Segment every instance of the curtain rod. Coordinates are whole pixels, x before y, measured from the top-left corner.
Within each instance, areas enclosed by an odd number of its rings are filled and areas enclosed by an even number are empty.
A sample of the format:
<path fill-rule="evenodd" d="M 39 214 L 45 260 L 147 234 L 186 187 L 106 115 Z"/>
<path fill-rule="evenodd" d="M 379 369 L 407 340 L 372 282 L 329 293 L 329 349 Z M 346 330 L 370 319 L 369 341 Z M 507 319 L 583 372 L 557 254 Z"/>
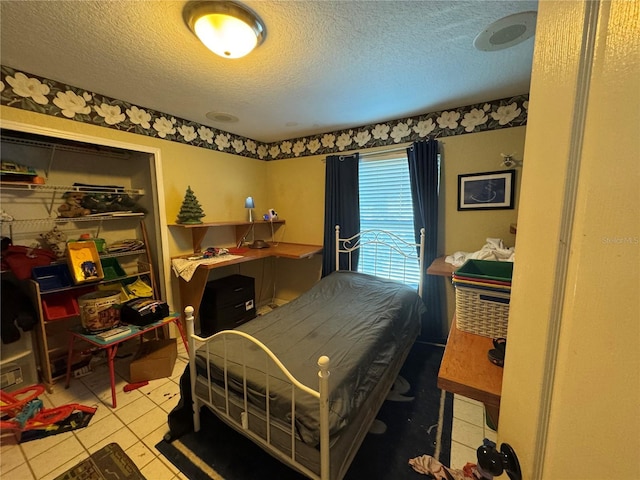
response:
<path fill-rule="evenodd" d="M 382 155 L 399 151 L 405 151 L 409 148 L 411 149 L 413 148 L 413 144 L 409 144 L 404 146 L 371 152 L 366 152 L 359 155 L 359 158 L 364 158 L 372 156 L 381 155 Z"/>
<path fill-rule="evenodd" d="M 359 156 L 360 159 L 379 155 L 384 155 L 390 153 L 401 151 L 405 151 L 409 148 L 413 148 L 413 143 L 408 143 L 401 146 L 380 150 L 373 152 L 369 152 L 361 153 Z M 340 155 L 340 159 L 342 160 L 346 158 L 351 157 L 355 155 L 355 153 L 347 155 Z M 326 157 L 320 160 L 324 163 L 326 162 Z M 439 141 L 442 146 L 445 142 Z"/>
<path fill-rule="evenodd" d="M 382 155 L 389 153 L 392 153 L 398 151 L 406 151 L 407 148 L 413 148 L 412 144 L 406 144 L 405 146 L 401 146 L 393 148 L 383 150 L 379 150 L 375 152 L 369 152 L 360 154 L 359 157 L 360 159 L 365 158 L 369 156 Z M 357 153 L 353 153 L 348 155 L 339 155 L 340 160 L 347 158 L 352 157 Z M 320 160 L 324 163 L 326 163 L 326 157 Z"/>

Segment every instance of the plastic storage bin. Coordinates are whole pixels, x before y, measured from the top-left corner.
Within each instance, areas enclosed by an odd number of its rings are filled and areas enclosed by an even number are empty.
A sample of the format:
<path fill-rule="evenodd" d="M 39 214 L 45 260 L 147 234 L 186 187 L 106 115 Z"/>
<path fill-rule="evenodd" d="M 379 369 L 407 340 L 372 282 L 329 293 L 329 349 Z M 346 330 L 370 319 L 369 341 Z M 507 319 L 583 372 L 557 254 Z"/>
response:
<path fill-rule="evenodd" d="M 0 367 L 0 389 L 10 392 L 20 388 L 38 383 L 38 377 L 30 331 L 24 332 L 21 331 L 21 338 L 16 342 L 2 345 Z"/>
<path fill-rule="evenodd" d="M 42 304 L 45 320 L 50 321 L 60 320 L 79 315 L 78 303 L 75 297 L 69 292 L 65 292 L 61 293 L 55 293 L 43 296 L 42 299 Z"/>
<path fill-rule="evenodd" d="M 26 386 L 34 385 L 38 383 L 37 371 L 32 353 L 28 353 L 12 362 L 4 363 L 0 364 L 0 388 L 6 392 L 10 392 Z"/>
<path fill-rule="evenodd" d="M 453 281 L 455 288 L 455 292 L 457 327 L 466 332 L 492 338 L 507 337 L 511 282 L 513 267 L 513 263 L 481 260 L 468 260 L 465 264 L 454 272 Z"/>
<path fill-rule="evenodd" d="M 70 240 L 66 243 L 78 241 L 80 242 L 85 241 L 90 241 L 95 243 L 98 254 L 106 253 L 107 249 L 105 240 L 100 238 L 91 237 L 88 233 L 80 235 L 79 240 Z"/>
<path fill-rule="evenodd" d="M 113 280 L 122 277 L 126 276 L 126 274 L 116 258 L 102 258 L 101 261 L 102 268 L 104 275 L 104 280 Z"/>
<path fill-rule="evenodd" d="M 20 337 L 18 341 L 12 342 L 7 344 L 3 343 L 0 348 L 0 357 L 3 362 L 9 359 L 20 355 L 26 352 L 33 351 L 32 335 L 32 331 L 23 331 L 19 326 L 18 328 L 20 332 Z"/>
<path fill-rule="evenodd" d="M 512 278 L 513 266 L 513 262 L 504 262 L 484 260 L 471 260 L 467 260 L 464 264 L 453 273 L 457 276 L 475 278 L 481 280 L 490 280 L 511 283 Z"/>
<path fill-rule="evenodd" d="M 116 282 L 114 283 L 102 284 L 97 286 L 98 291 L 116 292 L 120 294 L 120 303 L 123 304 L 132 299 L 137 297 L 134 295 L 130 294 L 121 282 Z"/>
<path fill-rule="evenodd" d="M 32 268 L 32 277 L 39 285 L 41 292 L 45 292 L 64 288 L 72 286 L 73 284 L 68 266 L 65 264 L 52 264 L 52 265 L 36 267 Z"/>
<path fill-rule="evenodd" d="M 95 281 L 99 281 L 104 278 L 104 274 L 95 242 L 89 241 L 79 241 L 77 242 L 69 242 L 67 246 L 67 259 L 70 271 L 74 282 L 78 284 Z"/>

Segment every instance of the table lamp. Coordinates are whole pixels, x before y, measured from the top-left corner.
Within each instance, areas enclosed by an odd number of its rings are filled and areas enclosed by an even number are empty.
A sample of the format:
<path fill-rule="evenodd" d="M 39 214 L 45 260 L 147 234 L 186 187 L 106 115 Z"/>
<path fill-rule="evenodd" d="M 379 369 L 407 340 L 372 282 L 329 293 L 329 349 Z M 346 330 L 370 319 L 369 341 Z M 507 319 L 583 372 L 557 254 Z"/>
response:
<path fill-rule="evenodd" d="M 248 209 L 248 220 L 249 222 L 253 222 L 252 209 L 255 208 L 254 202 L 253 198 L 250 196 L 245 199 L 245 208 Z"/>

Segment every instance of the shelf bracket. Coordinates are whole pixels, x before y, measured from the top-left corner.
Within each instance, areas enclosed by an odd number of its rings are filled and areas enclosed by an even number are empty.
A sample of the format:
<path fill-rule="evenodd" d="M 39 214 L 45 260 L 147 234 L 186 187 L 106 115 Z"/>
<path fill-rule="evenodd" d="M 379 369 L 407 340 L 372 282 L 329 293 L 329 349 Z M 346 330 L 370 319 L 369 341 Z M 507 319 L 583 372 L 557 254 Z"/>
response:
<path fill-rule="evenodd" d="M 56 145 L 53 145 L 51 149 L 51 154 L 50 156 L 48 165 L 46 170 L 45 171 L 45 177 L 48 181 L 49 175 L 49 173 L 51 170 L 56 152 Z"/>
<path fill-rule="evenodd" d="M 47 207 L 47 211 L 50 217 L 53 215 L 53 211 L 55 199 L 56 190 L 53 190 L 51 196 L 51 200 L 49 206 Z"/>
<path fill-rule="evenodd" d="M 54 144 L 51 149 L 51 153 L 47 167 L 45 171 L 45 178 L 47 181 L 49 177 L 49 173 L 51 170 L 56 152 L 56 147 Z M 47 210 L 50 217 L 53 213 L 54 206 L 56 190 L 54 189 L 52 192 L 51 201 L 49 206 Z"/>
<path fill-rule="evenodd" d="M 202 242 L 208 230 L 208 227 L 192 227 L 192 237 L 193 253 L 200 253 L 202 248 Z"/>

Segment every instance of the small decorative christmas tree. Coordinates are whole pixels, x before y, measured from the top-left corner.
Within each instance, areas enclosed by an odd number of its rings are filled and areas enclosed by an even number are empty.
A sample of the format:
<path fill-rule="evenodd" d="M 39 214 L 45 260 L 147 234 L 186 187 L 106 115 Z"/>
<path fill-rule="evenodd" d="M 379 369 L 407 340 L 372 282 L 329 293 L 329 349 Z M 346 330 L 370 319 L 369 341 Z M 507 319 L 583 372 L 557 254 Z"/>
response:
<path fill-rule="evenodd" d="M 205 215 L 196 197 L 190 187 L 188 186 L 178 217 L 177 222 L 181 224 L 201 224 L 202 222 L 200 219 L 205 216 Z"/>

